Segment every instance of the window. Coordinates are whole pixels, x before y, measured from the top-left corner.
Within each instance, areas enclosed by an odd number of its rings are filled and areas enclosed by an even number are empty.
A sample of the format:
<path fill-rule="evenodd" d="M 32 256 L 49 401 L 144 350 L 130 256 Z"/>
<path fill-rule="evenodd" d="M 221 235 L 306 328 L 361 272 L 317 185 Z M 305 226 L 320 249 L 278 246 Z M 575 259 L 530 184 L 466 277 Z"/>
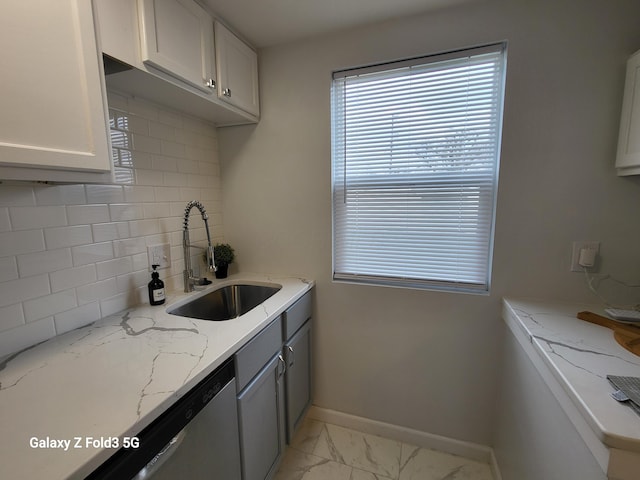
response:
<path fill-rule="evenodd" d="M 490 277 L 505 77 L 506 45 L 501 43 L 487 46 L 380 65 L 334 72 L 332 87 L 333 276 L 337 280 L 386 285 L 488 293 Z"/>

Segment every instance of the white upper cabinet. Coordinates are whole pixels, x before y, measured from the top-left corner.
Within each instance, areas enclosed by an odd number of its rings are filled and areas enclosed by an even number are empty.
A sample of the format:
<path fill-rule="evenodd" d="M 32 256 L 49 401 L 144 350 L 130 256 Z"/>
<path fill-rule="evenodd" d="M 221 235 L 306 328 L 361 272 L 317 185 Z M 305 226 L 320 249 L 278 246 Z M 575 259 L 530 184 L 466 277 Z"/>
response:
<path fill-rule="evenodd" d="M 111 162 L 106 113 L 106 99 L 101 59 L 97 48 L 91 1 L 73 0 L 40 1 L 0 1 L 0 42 L 3 46 L 0 104 L 0 179 L 82 181 L 74 172 L 111 172 Z"/>
<path fill-rule="evenodd" d="M 98 19 L 97 25 L 101 42 L 102 52 L 111 57 L 131 66 L 140 66 L 140 41 L 136 0 L 93 0 Z"/>
<path fill-rule="evenodd" d="M 628 60 L 620 127 L 616 164 L 617 171 L 620 176 L 640 174 L 640 50 L 633 55 Z"/>
<path fill-rule="evenodd" d="M 138 0 L 141 46 L 141 58 L 143 62 L 181 79 L 206 92 L 213 92 L 215 75 L 213 36 L 213 19 L 205 10 L 192 0 Z"/>
<path fill-rule="evenodd" d="M 214 38 L 214 21 L 212 16 L 193 0 L 93 0 L 98 10 L 98 24 L 102 48 L 105 54 L 122 63 L 108 61 L 106 81 L 108 88 L 140 97 L 210 121 L 219 126 L 246 124 L 258 122 L 257 56 L 255 52 L 223 27 L 216 34 L 221 45 Z M 215 85 L 222 81 L 224 86 Z"/>
<path fill-rule="evenodd" d="M 215 26 L 216 55 L 218 90 L 219 98 L 255 116 L 259 116 L 258 62 L 256 52 L 236 36 L 220 22 L 216 21 Z"/>

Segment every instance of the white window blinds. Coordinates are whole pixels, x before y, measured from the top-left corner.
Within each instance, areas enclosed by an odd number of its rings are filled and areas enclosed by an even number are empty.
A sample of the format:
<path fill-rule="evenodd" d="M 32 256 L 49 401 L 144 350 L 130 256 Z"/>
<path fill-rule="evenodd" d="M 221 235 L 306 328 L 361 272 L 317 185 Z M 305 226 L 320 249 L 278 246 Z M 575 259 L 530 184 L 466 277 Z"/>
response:
<path fill-rule="evenodd" d="M 388 64 L 334 73 L 332 92 L 333 223 L 334 279 L 401 286 L 487 292 L 489 287 L 505 74 L 505 44 L 489 46 Z"/>

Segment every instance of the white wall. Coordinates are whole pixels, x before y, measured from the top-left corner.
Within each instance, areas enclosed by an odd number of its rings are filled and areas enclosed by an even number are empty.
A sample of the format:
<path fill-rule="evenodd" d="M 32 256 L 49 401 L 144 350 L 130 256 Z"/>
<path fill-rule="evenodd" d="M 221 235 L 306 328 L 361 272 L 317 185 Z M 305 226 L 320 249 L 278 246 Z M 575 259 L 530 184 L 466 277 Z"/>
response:
<path fill-rule="evenodd" d="M 259 125 L 219 129 L 226 239 L 236 247 L 240 270 L 302 274 L 317 280 L 315 339 L 316 405 L 463 440 L 491 444 L 492 418 L 500 366 L 498 352 L 501 347 L 500 300 L 504 294 L 592 300 L 581 275 L 568 272 L 571 240 L 598 240 L 602 242 L 602 269 L 626 280 L 639 280 L 640 251 L 636 247 L 640 226 L 637 211 L 640 200 L 640 180 L 616 177 L 613 166 L 626 57 L 640 47 L 640 3 L 634 0 L 598 1 L 478 1 L 420 16 L 266 49 L 260 52 L 262 118 Z M 492 292 L 489 297 L 341 284 L 331 282 L 330 91 L 332 70 L 504 40 L 509 40 L 507 85 Z"/>
<path fill-rule="evenodd" d="M 146 245 L 171 244 L 172 268 L 158 270 L 167 288 L 182 288 L 182 220 L 187 200 L 201 200 L 207 209 L 215 241 L 222 239 L 221 192 L 216 130 L 211 124 L 138 99 L 110 93 L 109 98 L 112 143 L 118 157 L 116 171 L 117 185 L 47 185 L 17 182 L 0 184 L 0 357 L 142 302 L 148 303 L 147 283 L 150 279 Z M 191 222 L 191 241 L 206 240 L 204 222 L 194 209 Z"/>

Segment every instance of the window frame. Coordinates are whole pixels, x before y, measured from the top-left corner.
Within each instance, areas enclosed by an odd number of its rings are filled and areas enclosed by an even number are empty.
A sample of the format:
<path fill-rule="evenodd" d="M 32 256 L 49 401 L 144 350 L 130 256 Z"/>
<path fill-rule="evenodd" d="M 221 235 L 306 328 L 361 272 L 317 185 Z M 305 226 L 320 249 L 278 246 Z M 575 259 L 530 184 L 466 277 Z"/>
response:
<path fill-rule="evenodd" d="M 496 43 L 447 52 L 361 67 L 340 70 L 333 72 L 331 95 L 331 130 L 332 148 L 331 171 L 332 205 L 332 277 L 335 282 L 357 283 L 363 284 L 480 294 L 486 295 L 490 292 L 496 217 L 497 193 L 500 161 L 502 128 L 505 103 L 507 53 L 507 42 Z M 492 152 L 494 165 L 493 178 L 490 186 L 491 190 L 488 201 L 484 196 L 478 195 L 478 199 L 483 198 L 484 208 L 490 208 L 491 219 L 485 232 L 488 236 L 487 250 L 482 258 L 486 263 L 486 278 L 484 282 L 476 283 L 461 282 L 454 279 L 445 280 L 434 278 L 428 278 L 428 272 L 420 278 L 403 276 L 373 275 L 369 273 L 348 273 L 337 271 L 336 260 L 337 227 L 336 222 L 336 203 L 340 195 L 346 195 L 343 185 L 336 181 L 337 158 L 341 155 L 346 157 L 346 153 L 337 153 L 338 146 L 347 144 L 343 139 L 345 127 L 336 118 L 341 115 L 340 106 L 337 102 L 336 83 L 345 79 L 380 72 L 387 72 L 406 67 L 429 65 L 441 65 L 441 69 L 447 69 L 446 63 L 450 61 L 454 64 L 464 58 L 496 52 L 500 53 L 499 78 L 496 85 L 499 89 L 497 104 L 497 117 L 495 129 L 495 146 Z M 441 175 L 446 178 L 439 185 L 450 181 L 459 186 L 466 185 L 480 189 L 481 185 L 470 174 L 452 175 Z M 408 171 L 407 175 L 397 175 L 387 181 L 384 185 L 416 184 L 415 178 Z M 349 189 L 360 182 L 364 185 L 371 176 L 363 173 L 360 179 L 350 177 Z M 422 180 L 422 188 L 428 188 L 428 183 Z M 432 173 L 432 180 L 439 175 Z M 429 168 L 434 169 L 433 164 Z"/>

